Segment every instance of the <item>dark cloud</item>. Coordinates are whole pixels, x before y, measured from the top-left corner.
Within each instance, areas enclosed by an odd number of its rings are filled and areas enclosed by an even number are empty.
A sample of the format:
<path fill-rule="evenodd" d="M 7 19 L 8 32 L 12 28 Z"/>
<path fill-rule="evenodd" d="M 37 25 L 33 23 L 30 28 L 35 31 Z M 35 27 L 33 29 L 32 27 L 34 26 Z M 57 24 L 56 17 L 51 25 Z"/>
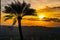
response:
<path fill-rule="evenodd" d="M 25 18 L 22 20 L 26 20 L 37 21 L 43 21 L 52 22 L 50 21 L 55 22 L 60 22 L 60 19 L 56 18 L 44 18 L 41 20 L 38 18 Z"/>
<path fill-rule="evenodd" d="M 60 22 L 60 19 L 56 18 L 45 18 L 44 22 L 45 21 L 51 21 L 56 22 Z"/>
<path fill-rule="evenodd" d="M 37 18 L 23 18 L 23 20 L 27 20 L 36 21 L 41 21 Z"/>

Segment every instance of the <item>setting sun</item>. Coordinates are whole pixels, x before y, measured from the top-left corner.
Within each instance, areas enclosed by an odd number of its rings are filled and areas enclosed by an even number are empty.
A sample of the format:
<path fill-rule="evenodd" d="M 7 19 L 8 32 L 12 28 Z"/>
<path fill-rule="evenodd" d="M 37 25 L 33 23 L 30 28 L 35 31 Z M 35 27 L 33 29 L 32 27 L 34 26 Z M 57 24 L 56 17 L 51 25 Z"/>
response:
<path fill-rule="evenodd" d="M 39 18 L 42 19 L 46 16 L 44 15 L 39 15 Z"/>

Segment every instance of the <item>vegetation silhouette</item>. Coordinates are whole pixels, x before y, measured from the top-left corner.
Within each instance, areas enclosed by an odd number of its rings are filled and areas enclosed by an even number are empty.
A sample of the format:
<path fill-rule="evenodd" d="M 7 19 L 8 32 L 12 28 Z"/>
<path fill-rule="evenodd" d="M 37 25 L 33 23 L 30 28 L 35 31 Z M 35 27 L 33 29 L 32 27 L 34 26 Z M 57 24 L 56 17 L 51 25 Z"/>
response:
<path fill-rule="evenodd" d="M 15 1 L 10 3 L 12 4 L 8 4 L 8 6 L 3 7 L 6 9 L 2 12 L 6 12 L 5 13 L 10 15 L 5 15 L 4 18 L 5 18 L 4 21 L 9 20 L 7 19 L 12 19 L 13 17 L 13 21 L 14 20 L 12 25 L 15 25 L 16 21 L 18 20 L 19 31 L 20 33 L 21 40 L 23 40 L 23 35 L 21 25 L 21 21 L 23 16 L 30 15 L 37 15 L 33 13 L 37 12 L 35 10 L 35 9 L 30 8 L 30 4 L 27 4 L 24 0 L 23 3 L 21 3 L 18 1 L 13 0 Z"/>

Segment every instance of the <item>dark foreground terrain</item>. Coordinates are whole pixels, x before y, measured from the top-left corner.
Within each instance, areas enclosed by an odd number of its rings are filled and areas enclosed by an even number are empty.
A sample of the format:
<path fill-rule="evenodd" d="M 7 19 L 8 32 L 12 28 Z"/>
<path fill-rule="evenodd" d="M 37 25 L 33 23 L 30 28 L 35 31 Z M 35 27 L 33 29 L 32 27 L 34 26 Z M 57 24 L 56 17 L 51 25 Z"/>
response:
<path fill-rule="evenodd" d="M 36 27 L 32 26 L 30 27 L 24 26 L 26 27 L 22 27 L 23 32 L 24 40 L 60 40 L 60 27 L 52 28 L 47 28 L 40 26 L 42 27 Z M 0 40 L 20 40 L 19 34 L 18 27 L 6 26 L 0 26 Z"/>

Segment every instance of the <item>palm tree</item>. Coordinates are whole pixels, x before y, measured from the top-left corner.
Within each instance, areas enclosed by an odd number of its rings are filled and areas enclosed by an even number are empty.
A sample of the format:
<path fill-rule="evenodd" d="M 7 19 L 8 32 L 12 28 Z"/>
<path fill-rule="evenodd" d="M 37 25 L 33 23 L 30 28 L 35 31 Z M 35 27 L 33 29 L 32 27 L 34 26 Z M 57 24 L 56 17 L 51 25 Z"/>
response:
<path fill-rule="evenodd" d="M 36 15 L 34 13 L 36 12 L 35 9 L 30 8 L 30 4 L 27 4 L 24 0 L 23 3 L 21 3 L 18 1 L 13 1 L 15 2 L 11 2 L 11 4 L 7 4 L 9 5 L 4 7 L 5 8 L 4 12 L 7 14 L 10 14 L 8 15 L 3 16 L 5 17 L 5 18 L 4 22 L 5 21 L 9 19 L 12 19 L 13 17 L 14 22 L 13 20 L 13 24 L 14 26 L 17 20 L 18 22 L 19 29 L 21 40 L 23 40 L 23 36 L 21 27 L 21 23 L 22 17 L 23 17 L 27 15 Z"/>

